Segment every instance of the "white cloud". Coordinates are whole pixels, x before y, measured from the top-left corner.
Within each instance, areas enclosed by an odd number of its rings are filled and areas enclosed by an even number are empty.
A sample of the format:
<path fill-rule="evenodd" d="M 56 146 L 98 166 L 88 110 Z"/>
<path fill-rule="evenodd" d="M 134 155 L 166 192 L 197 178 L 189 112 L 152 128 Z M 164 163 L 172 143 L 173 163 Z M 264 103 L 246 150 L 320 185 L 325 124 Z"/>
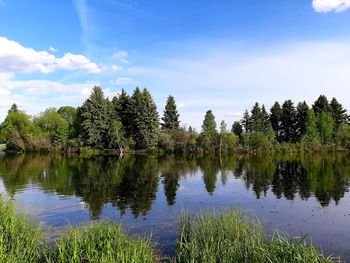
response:
<path fill-rule="evenodd" d="M 116 52 L 113 56 L 113 58 L 118 59 L 122 59 L 127 57 L 128 56 L 128 52 L 126 51 L 120 51 Z"/>
<path fill-rule="evenodd" d="M 78 55 L 70 53 L 66 53 L 62 58 L 58 58 L 46 51 L 37 51 L 31 48 L 25 47 L 14 41 L 9 40 L 4 37 L 0 37 L 0 71 L 7 73 L 31 73 L 36 72 L 49 73 L 58 70 L 66 70 L 75 71 L 79 70 L 91 73 L 100 73 L 102 70 L 98 65 L 90 61 L 89 59 L 82 55 Z"/>
<path fill-rule="evenodd" d="M 54 53 L 58 51 L 57 49 L 53 47 L 49 47 L 49 51 L 50 51 Z"/>
<path fill-rule="evenodd" d="M 350 0 L 313 0 L 312 5 L 315 11 L 318 12 L 325 13 L 333 11 L 338 12 L 340 12 L 345 11 L 345 10 L 350 8 Z"/>
<path fill-rule="evenodd" d="M 138 84 L 138 82 L 130 78 L 126 77 L 118 77 L 117 79 L 111 82 L 112 84 L 119 85 L 127 85 Z"/>

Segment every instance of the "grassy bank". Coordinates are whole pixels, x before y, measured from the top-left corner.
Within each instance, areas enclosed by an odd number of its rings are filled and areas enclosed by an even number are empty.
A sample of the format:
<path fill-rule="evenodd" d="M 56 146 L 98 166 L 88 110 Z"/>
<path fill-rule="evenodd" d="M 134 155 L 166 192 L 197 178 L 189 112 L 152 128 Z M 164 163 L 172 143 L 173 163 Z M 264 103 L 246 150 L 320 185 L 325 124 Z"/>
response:
<path fill-rule="evenodd" d="M 150 238 L 136 238 L 125 235 L 120 226 L 112 223 L 102 223 L 80 228 L 69 228 L 66 234 L 49 246 L 45 244 L 42 233 L 39 227 L 24 216 L 16 214 L 12 204 L 3 200 L 0 195 L 0 263 L 30 262 L 47 263 L 65 262 L 76 263 L 95 263 L 160 262 L 159 258 L 156 254 L 155 246 L 151 243 Z M 271 238 L 267 236 L 259 223 L 249 220 L 237 211 L 226 211 L 228 212 L 213 213 L 205 215 L 193 216 L 186 214 L 181 215 L 179 221 L 179 236 L 176 255 L 170 262 L 188 263 L 203 262 L 236 262 L 240 263 L 247 262 L 263 263 L 269 262 L 288 263 L 286 262 L 311 263 L 332 262 L 332 259 L 324 256 L 313 245 L 308 245 L 303 240 L 297 239 L 290 240 L 275 233 Z"/>
<path fill-rule="evenodd" d="M 213 213 L 206 215 L 202 215 L 192 216 L 185 214 L 180 217 L 180 235 L 177 248 L 176 262 L 186 263 L 193 262 L 205 262 L 209 263 L 220 262 L 240 263 L 245 262 L 272 262 L 285 263 L 289 262 L 304 263 L 309 263 L 332 262 L 332 259 L 324 256 L 312 245 L 308 245 L 301 239 L 288 239 L 279 235 L 277 232 L 270 237 L 267 236 L 258 222 L 254 222 L 246 218 L 240 213 L 236 211 L 226 211 L 228 212 Z"/>

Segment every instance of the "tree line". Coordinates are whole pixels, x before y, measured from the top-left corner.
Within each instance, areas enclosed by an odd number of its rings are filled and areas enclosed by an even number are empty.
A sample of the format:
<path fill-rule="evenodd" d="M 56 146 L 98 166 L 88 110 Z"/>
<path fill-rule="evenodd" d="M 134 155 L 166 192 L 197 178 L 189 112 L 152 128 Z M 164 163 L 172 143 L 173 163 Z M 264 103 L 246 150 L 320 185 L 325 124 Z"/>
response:
<path fill-rule="evenodd" d="M 281 105 L 277 101 L 272 107 L 269 112 L 257 102 L 250 111 L 246 110 L 241 121 L 235 121 L 229 130 L 226 123 L 222 121 L 218 129 L 213 111 L 208 110 L 205 115 L 200 133 L 190 127 L 180 126 L 180 118 L 174 97 L 169 95 L 161 120 L 154 101 L 149 90 L 136 88 L 130 96 L 124 90 L 110 100 L 106 98 L 101 87 L 94 87 L 90 96 L 80 107 L 65 106 L 58 109 L 50 108 L 36 116 L 32 117 L 19 109 L 16 104 L 12 105 L 4 121 L 0 126 L 0 142 L 6 143 L 7 150 L 16 152 L 33 151 L 47 151 L 58 150 L 83 152 L 89 149 L 104 150 L 113 149 L 122 154 L 126 151 L 161 151 L 185 154 L 208 153 L 225 153 L 241 151 L 245 152 L 306 150 L 311 151 L 342 148 L 350 149 L 350 134 L 349 117 L 345 108 L 334 98 L 330 101 L 322 94 L 310 108 L 305 101 L 299 103 L 295 106 L 291 100 L 287 100 Z"/>

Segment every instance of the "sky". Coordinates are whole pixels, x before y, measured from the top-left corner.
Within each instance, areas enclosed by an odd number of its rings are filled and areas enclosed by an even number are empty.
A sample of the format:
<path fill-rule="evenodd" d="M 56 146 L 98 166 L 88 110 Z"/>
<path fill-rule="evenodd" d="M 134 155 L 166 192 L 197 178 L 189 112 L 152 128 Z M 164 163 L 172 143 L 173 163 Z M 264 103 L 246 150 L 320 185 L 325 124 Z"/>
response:
<path fill-rule="evenodd" d="M 150 89 L 161 117 L 168 94 L 175 97 L 179 111 L 182 125 L 192 125 L 199 130 L 206 111 L 212 109 L 218 121 L 225 120 L 229 126 L 257 101 L 269 108 L 276 101 L 291 99 L 296 103 L 303 100 L 311 105 L 320 94 L 336 98 L 350 111 L 350 0 L 222 0 L 218 1 L 204 0 L 145 0 L 141 1 L 127 0 L 0 0 L 0 123 L 4 119 L 11 104 L 15 102 L 30 115 L 36 115 L 48 108 L 68 105 L 79 106 L 87 99 L 94 85 L 101 86 L 109 99 L 118 94 L 123 87 L 130 95 L 136 86 Z"/>

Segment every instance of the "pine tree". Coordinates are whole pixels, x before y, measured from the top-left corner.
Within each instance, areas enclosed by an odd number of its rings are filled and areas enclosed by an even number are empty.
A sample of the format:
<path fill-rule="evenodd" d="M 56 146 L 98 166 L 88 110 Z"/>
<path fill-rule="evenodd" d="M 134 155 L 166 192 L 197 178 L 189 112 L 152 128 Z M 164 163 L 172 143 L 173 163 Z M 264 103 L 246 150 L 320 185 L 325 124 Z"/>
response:
<path fill-rule="evenodd" d="M 202 130 L 202 131 L 199 137 L 199 143 L 201 148 L 205 151 L 214 151 L 215 149 L 217 136 L 216 125 L 215 117 L 212 111 L 208 110 L 205 115 L 205 117 L 203 121 Z"/>
<path fill-rule="evenodd" d="M 243 117 L 243 119 L 241 121 L 242 125 L 244 129 L 245 133 L 251 132 L 251 120 L 248 110 L 245 110 Z"/>
<path fill-rule="evenodd" d="M 251 111 L 251 119 L 250 117 L 251 123 L 252 131 L 256 131 L 255 132 L 259 131 L 263 131 L 263 127 L 262 112 L 261 108 L 258 102 L 256 102 Z"/>
<path fill-rule="evenodd" d="M 240 137 L 243 131 L 242 125 L 241 125 L 239 121 L 235 121 L 232 126 L 231 132 L 232 132 L 238 136 Z"/>
<path fill-rule="evenodd" d="M 18 108 L 16 103 L 13 103 L 11 107 L 8 111 L 8 114 L 12 113 L 16 113 L 19 112 Z"/>
<path fill-rule="evenodd" d="M 281 128 L 282 110 L 280 104 L 277 102 L 275 102 L 275 103 L 270 110 L 270 120 L 272 127 L 275 132 L 277 140 L 280 141 L 281 141 Z"/>
<path fill-rule="evenodd" d="M 171 131 L 179 129 L 180 125 L 179 116 L 176 105 L 175 100 L 173 96 L 169 96 L 167 99 L 166 106 L 165 105 L 164 115 L 162 119 L 163 123 L 161 123 L 162 130 Z"/>
<path fill-rule="evenodd" d="M 332 98 L 331 102 L 330 103 L 330 109 L 334 120 L 335 130 L 336 131 L 337 131 L 341 124 L 346 122 L 348 117 L 347 114 L 347 110 L 343 108 L 342 104 L 339 103 L 336 99 L 337 98 Z"/>
<path fill-rule="evenodd" d="M 296 140 L 299 141 L 304 135 L 306 131 L 306 123 L 307 113 L 309 109 L 309 107 L 305 101 L 301 102 L 299 102 L 297 106 L 296 126 Z"/>
<path fill-rule="evenodd" d="M 132 125 L 133 138 L 136 144 L 135 147 L 139 150 L 153 150 L 157 147 L 159 132 L 159 119 L 157 110 L 156 105 L 147 89 L 143 89 L 142 93 L 139 88 L 136 88 L 131 98 Z"/>
<path fill-rule="evenodd" d="M 126 137 L 132 137 L 133 133 L 132 128 L 133 128 L 132 121 L 133 123 L 132 114 L 132 102 L 130 96 L 126 93 L 124 89 L 122 89 L 122 90 L 116 101 L 114 102 L 115 104 L 116 109 L 121 122 L 122 122 Z"/>
<path fill-rule="evenodd" d="M 316 116 L 322 112 L 326 111 L 330 111 L 330 108 L 328 100 L 326 96 L 324 95 L 320 95 L 319 97 L 314 103 L 312 107 L 314 112 Z"/>
<path fill-rule="evenodd" d="M 260 131 L 265 132 L 267 132 L 270 122 L 269 117 L 269 115 L 266 110 L 264 105 L 262 105 L 261 112 L 261 120 L 262 130 Z"/>
<path fill-rule="evenodd" d="M 294 142 L 296 138 L 296 111 L 292 101 L 290 100 L 286 100 L 282 106 L 281 127 L 281 136 L 283 140 L 283 141 L 290 142 Z"/>
<path fill-rule="evenodd" d="M 108 146 L 108 131 L 109 125 L 108 106 L 108 102 L 105 98 L 102 89 L 99 87 L 95 86 L 92 91 L 90 97 L 85 101 L 83 105 L 80 109 L 81 127 L 81 140 L 83 145 L 101 149 Z"/>

